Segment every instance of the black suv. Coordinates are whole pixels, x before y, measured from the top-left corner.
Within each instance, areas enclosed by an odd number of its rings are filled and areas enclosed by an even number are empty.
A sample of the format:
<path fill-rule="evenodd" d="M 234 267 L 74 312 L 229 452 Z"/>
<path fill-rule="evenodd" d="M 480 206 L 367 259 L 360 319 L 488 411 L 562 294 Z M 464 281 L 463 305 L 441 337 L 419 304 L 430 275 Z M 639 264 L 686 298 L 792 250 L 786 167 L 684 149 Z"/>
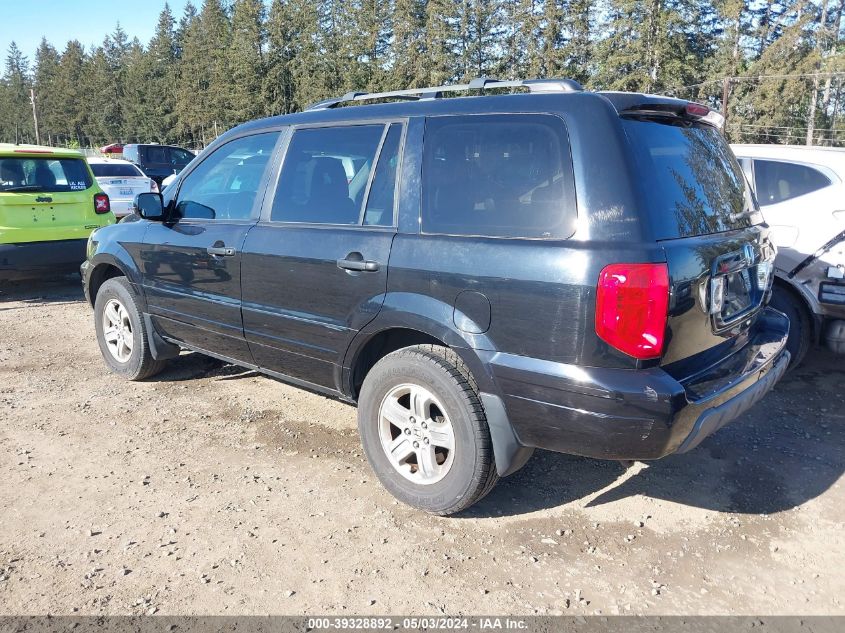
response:
<path fill-rule="evenodd" d="M 768 307 L 775 250 L 741 171 L 720 131 L 720 116 L 699 104 L 642 94 L 587 92 L 569 80 L 475 81 L 471 84 L 376 94 L 354 94 L 316 104 L 300 113 L 250 122 L 227 132 L 191 163 L 165 194 L 140 193 L 135 217 L 93 233 L 83 271 L 85 291 L 94 308 L 97 339 L 109 369 L 133 381 L 151 376 L 183 349 L 204 353 L 358 405 L 359 434 L 373 469 L 387 489 L 403 502 L 442 515 L 464 510 L 525 463 L 535 447 L 605 459 L 648 460 L 689 450 L 761 399 L 788 367 L 788 319 Z M 452 90 L 479 90 L 477 96 L 442 98 Z M 500 94 L 518 87 L 531 94 Z"/>
<path fill-rule="evenodd" d="M 122 156 L 137 165 L 143 172 L 160 186 L 165 178 L 178 173 L 192 161 L 195 155 L 187 149 L 173 146 L 154 144 L 128 144 L 123 147 Z"/>

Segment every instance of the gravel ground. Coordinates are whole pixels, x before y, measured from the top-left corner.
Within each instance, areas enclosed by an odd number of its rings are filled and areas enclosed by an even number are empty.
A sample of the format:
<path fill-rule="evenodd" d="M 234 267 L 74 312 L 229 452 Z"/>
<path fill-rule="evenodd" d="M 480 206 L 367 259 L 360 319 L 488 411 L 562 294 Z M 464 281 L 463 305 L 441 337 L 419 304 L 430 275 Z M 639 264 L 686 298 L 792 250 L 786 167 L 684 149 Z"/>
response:
<path fill-rule="evenodd" d="M 356 436 L 354 408 L 195 354 L 183 354 L 161 375 L 145 383 L 124 383 L 106 372 L 95 341 L 92 316 L 75 279 L 0 287 L 0 614 L 594 614 L 845 614 L 845 492 L 842 485 L 845 421 L 843 361 L 821 351 L 811 354 L 803 368 L 787 376 L 756 408 L 688 454 L 625 470 L 617 464 L 538 451 L 524 470 L 503 481 L 486 499 L 461 517 L 433 518 L 396 503 L 378 484 L 364 459 Z"/>

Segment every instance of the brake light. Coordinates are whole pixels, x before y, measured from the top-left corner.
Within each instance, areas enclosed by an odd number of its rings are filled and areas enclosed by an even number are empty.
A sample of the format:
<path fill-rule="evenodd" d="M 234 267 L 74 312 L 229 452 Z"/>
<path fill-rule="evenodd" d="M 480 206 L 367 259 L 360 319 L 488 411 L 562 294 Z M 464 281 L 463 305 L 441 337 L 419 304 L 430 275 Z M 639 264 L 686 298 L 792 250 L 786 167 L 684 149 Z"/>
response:
<path fill-rule="evenodd" d="M 694 102 L 690 102 L 686 104 L 686 113 L 691 116 L 699 117 L 703 117 L 707 116 L 710 112 L 709 108 L 703 105 Z"/>
<path fill-rule="evenodd" d="M 159 192 L 159 188 L 156 182 L 157 181 L 150 179 L 151 187 L 150 191 L 153 192 L 157 193 Z"/>
<path fill-rule="evenodd" d="M 110 212 L 110 202 L 109 198 L 107 194 L 101 192 L 94 195 L 94 207 L 95 213 L 100 214 L 104 214 Z"/>
<path fill-rule="evenodd" d="M 669 303 L 669 283 L 668 268 L 666 264 L 613 264 L 604 268 L 599 275 L 597 290 L 595 325 L 597 336 L 615 348 L 640 360 L 652 359 L 661 356 L 663 350 Z"/>

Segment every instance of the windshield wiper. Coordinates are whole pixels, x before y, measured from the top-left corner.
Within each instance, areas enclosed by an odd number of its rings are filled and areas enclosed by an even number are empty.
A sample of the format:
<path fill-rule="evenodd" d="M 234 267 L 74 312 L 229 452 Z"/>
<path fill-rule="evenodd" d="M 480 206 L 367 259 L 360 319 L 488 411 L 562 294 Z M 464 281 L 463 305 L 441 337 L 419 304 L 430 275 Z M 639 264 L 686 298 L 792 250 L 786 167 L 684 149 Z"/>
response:
<path fill-rule="evenodd" d="M 7 192 L 38 192 L 42 191 L 42 187 L 34 185 L 27 185 L 25 186 L 19 186 L 0 189 L 0 191 Z"/>

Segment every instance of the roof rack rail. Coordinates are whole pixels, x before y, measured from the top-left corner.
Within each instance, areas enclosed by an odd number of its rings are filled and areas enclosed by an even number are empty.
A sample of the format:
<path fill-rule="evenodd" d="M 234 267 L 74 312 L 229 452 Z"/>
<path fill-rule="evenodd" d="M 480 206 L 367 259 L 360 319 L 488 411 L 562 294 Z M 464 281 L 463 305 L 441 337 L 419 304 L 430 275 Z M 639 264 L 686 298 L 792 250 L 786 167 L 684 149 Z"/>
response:
<path fill-rule="evenodd" d="M 472 90 L 478 90 L 482 91 L 492 89 L 522 87 L 528 89 L 532 93 L 558 93 L 583 91 L 583 87 L 577 82 L 571 79 L 558 79 L 500 80 L 492 78 L 482 77 L 473 79 L 469 83 L 399 90 L 373 93 L 359 92 L 350 92 L 340 97 L 327 99 L 310 105 L 305 110 L 318 110 L 334 108 L 343 103 L 381 99 L 422 100 L 442 98 L 444 92 L 456 92 Z"/>

